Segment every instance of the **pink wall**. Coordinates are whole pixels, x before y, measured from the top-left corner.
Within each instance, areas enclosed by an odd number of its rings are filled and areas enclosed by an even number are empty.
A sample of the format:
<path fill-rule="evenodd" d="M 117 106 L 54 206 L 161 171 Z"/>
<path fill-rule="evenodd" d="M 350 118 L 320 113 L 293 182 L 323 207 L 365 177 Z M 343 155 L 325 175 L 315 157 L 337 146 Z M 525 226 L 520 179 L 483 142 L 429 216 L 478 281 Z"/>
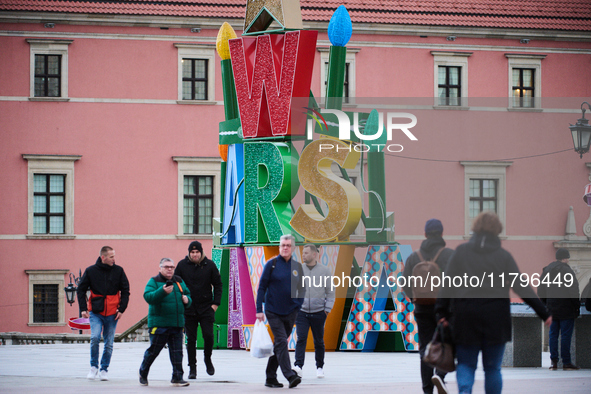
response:
<path fill-rule="evenodd" d="M 67 25 L 59 25 L 49 33 L 86 33 L 69 45 L 69 94 L 70 98 L 99 99 L 166 100 L 171 104 L 72 102 L 65 103 L 17 101 L 14 97 L 29 97 L 29 46 L 26 35 L 15 37 L 1 36 L 0 83 L 0 113 L 2 117 L 0 159 L 0 204 L 10 209 L 0 209 L 0 266 L 10 270 L 12 279 L 0 287 L 0 301 L 0 310 L 7 318 L 0 320 L 0 331 L 45 332 L 68 332 L 66 327 L 28 327 L 28 280 L 25 269 L 68 269 L 75 273 L 94 263 L 102 245 L 115 247 L 118 264 L 125 268 L 131 283 L 131 304 L 117 328 L 121 333 L 148 313 L 142 295 L 146 281 L 157 272 L 157 263 L 161 257 L 184 258 L 190 240 L 177 240 L 177 166 L 171 156 L 217 156 L 218 124 L 224 117 L 222 105 L 177 105 L 177 48 L 172 44 L 198 38 L 211 44 L 218 31 L 205 29 L 196 36 L 185 29 Z M 520 47 L 517 40 L 462 38 L 451 44 L 442 37 L 376 35 L 355 35 L 348 46 L 361 49 L 356 56 L 356 97 L 427 97 L 414 103 L 433 105 L 433 58 L 430 45 L 475 53 L 469 58 L 469 97 L 501 97 L 493 102 L 473 99 L 471 106 L 494 107 L 502 111 L 407 110 L 420 119 L 413 131 L 419 140 L 411 142 L 399 131 L 392 142 L 404 145 L 403 153 L 386 155 L 387 209 L 396 213 L 396 235 L 422 237 L 425 220 L 435 216 L 443 221 L 449 246 L 457 247 L 464 232 L 464 169 L 458 161 L 503 159 L 571 148 L 572 144 L 567 128 L 581 113 L 548 114 L 507 112 L 507 50 L 456 49 L 457 44 Z M 568 206 L 574 206 L 578 236 L 589 212 L 580 197 L 589 172 L 582 161 L 571 151 L 549 156 L 515 161 L 507 170 L 507 236 L 563 236 Z M 75 164 L 75 240 L 19 240 L 27 231 L 27 162 L 21 154 L 64 154 L 83 155 Z M 591 54 L 550 53 L 542 62 L 543 93 L 545 97 L 587 97 L 591 95 L 591 78 L 587 72 Z M 553 259 L 554 249 L 551 240 L 503 241 L 524 271 L 534 273 Z M 533 41 L 528 48 L 591 49 L 591 43 L 550 41 Z M 0 24 L 0 30 L 50 32 L 39 24 Z M 317 97 L 320 89 L 320 54 L 316 55 L 311 89 Z M 581 99 L 548 102 L 551 108 L 578 109 Z M 158 39 L 106 39 L 102 34 L 137 35 Z M 220 67 L 216 57 L 216 100 L 222 100 Z M 408 48 L 370 46 L 370 42 L 409 43 Z M 167 239 L 123 239 L 142 235 L 163 235 Z M 448 160 L 452 162 L 410 160 L 400 156 Z M 66 318 L 77 315 L 77 307 L 66 306 Z M 421 240 L 400 241 L 418 249 Z M 206 254 L 210 255 L 211 241 L 203 240 Z M 327 40 L 326 33 L 319 33 L 319 40 Z"/>

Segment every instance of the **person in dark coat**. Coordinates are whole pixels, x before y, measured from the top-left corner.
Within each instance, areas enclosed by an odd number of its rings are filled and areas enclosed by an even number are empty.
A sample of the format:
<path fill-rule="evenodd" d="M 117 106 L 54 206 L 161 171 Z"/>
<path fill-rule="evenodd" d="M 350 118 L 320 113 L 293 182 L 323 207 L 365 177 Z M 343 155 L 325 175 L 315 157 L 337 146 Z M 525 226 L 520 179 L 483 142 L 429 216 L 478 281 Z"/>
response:
<path fill-rule="evenodd" d="M 498 236 L 502 230 L 502 225 L 497 215 L 491 212 L 484 212 L 476 217 L 472 229 L 474 234 L 470 241 L 457 247 L 448 264 L 445 274 L 451 278 L 485 278 L 481 284 L 469 279 L 459 286 L 456 280 L 454 285 L 447 284 L 441 287 L 436 303 L 435 310 L 442 323 L 451 325 L 456 349 L 457 364 L 456 377 L 460 393 L 471 393 L 479 355 L 482 351 L 483 366 L 485 374 L 485 390 L 486 394 L 501 393 L 502 389 L 501 365 L 506 342 L 511 341 L 511 321 L 509 292 L 511 288 L 529 305 L 548 326 L 552 323 L 552 317 L 530 286 L 524 286 L 518 281 L 513 281 L 514 275 L 520 275 L 520 271 L 510 253 L 501 247 L 501 242 Z"/>
<path fill-rule="evenodd" d="M 422 261 L 431 260 L 439 253 L 435 262 L 443 273 L 445 271 L 449 258 L 453 254 L 453 250 L 445 247 L 446 243 L 442 237 L 443 231 L 443 226 L 440 220 L 436 219 L 431 219 L 426 222 L 425 229 L 425 235 L 426 239 L 422 242 L 419 250 L 422 260 L 417 251 L 413 252 L 406 260 L 403 274 L 407 281 L 405 282 L 408 286 L 403 287 L 405 293 L 410 300 L 413 300 L 413 288 L 408 278 L 413 274 L 413 268 Z M 438 392 L 446 392 L 444 380 L 446 374 L 439 370 L 434 376 L 434 368 L 423 361 L 425 350 L 427 345 L 431 340 L 435 332 L 437 326 L 437 322 L 434 304 L 426 304 L 414 302 L 414 316 L 417 323 L 419 336 L 419 351 L 421 376 L 423 388 L 423 392 L 429 394 L 433 393 L 434 385 L 438 387 Z"/>
<path fill-rule="evenodd" d="M 559 336 L 561 341 L 560 353 L 563 363 L 563 370 L 576 370 L 581 369 L 572 363 L 571 359 L 570 348 L 575 319 L 580 315 L 579 285 L 574 272 L 568 264 L 570 257 L 569 250 L 560 247 L 556 252 L 556 260 L 544 268 L 541 277 L 541 281 L 538 291 L 538 295 L 548 308 L 554 318 L 549 333 L 549 339 L 550 355 L 552 363 L 550 370 L 558 370 L 559 350 L 558 346 Z"/>
<path fill-rule="evenodd" d="M 201 325 L 201 330 L 204 342 L 204 360 L 206 367 L 206 371 L 210 376 L 216 372 L 211 359 L 214 341 L 213 327 L 215 320 L 215 313 L 221 303 L 222 293 L 222 283 L 219 271 L 215 263 L 204 255 L 201 243 L 197 241 L 192 241 L 189 246 L 187 256 L 177 264 L 174 274 L 183 279 L 190 291 L 192 298 L 192 304 L 185 310 L 185 330 L 187 338 L 186 346 L 188 358 L 189 372 L 188 379 L 196 379 L 197 372 L 196 365 L 196 347 L 198 326 Z"/>

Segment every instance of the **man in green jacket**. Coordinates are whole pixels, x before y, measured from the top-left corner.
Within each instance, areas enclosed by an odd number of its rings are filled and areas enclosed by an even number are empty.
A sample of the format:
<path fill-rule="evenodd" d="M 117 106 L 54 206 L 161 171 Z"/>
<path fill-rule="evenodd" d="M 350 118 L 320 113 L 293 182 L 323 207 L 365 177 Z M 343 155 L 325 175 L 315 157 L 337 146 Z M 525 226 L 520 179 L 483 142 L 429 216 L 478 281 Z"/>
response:
<path fill-rule="evenodd" d="M 157 357 L 164 346 L 168 344 L 170 357 L 173 369 L 171 385 L 176 386 L 186 386 L 190 384 L 183 379 L 182 359 L 183 355 L 182 346 L 185 308 L 190 306 L 192 301 L 189 290 L 182 279 L 174 274 L 175 265 L 172 259 L 164 258 L 160 261 L 160 273 L 148 281 L 144 293 L 144 298 L 149 305 L 148 322 L 151 346 L 146 350 L 139 372 L 139 385 L 148 386 L 147 379 L 150 367 Z"/>

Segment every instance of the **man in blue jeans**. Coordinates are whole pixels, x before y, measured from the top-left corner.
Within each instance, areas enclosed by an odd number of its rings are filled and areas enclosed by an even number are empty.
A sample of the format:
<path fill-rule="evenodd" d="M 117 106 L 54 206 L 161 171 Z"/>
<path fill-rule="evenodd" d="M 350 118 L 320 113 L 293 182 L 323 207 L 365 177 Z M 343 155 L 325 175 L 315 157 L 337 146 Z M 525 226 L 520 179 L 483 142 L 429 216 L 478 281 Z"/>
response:
<path fill-rule="evenodd" d="M 77 294 L 81 316 L 89 319 L 91 328 L 90 350 L 91 354 L 90 364 L 91 368 L 86 378 L 92 380 L 99 378 L 104 381 L 108 379 L 108 370 L 113 349 L 113 343 L 117 323 L 126 309 L 129 301 L 129 282 L 122 267 L 115 264 L 115 251 L 110 246 L 105 246 L 100 250 L 100 255 L 95 264 L 86 269 L 78 286 Z M 102 333 L 104 343 L 104 348 L 99 370 L 99 345 Z M 90 296 L 87 300 L 86 293 L 90 289 Z"/>
<path fill-rule="evenodd" d="M 287 340 L 291 333 L 298 313 L 301 307 L 305 291 L 302 286 L 302 267 L 300 263 L 292 259 L 292 253 L 295 247 L 295 238 L 290 235 L 284 235 L 280 237 L 279 255 L 271 259 L 265 264 L 259 285 L 256 303 L 257 312 L 256 317 L 259 321 L 263 321 L 266 316 L 274 337 L 274 354 L 269 358 L 266 370 L 266 376 L 265 387 L 280 388 L 284 385 L 277 381 L 277 370 L 280 365 L 284 377 L 289 381 L 289 388 L 294 388 L 301 382 L 301 378 L 291 367 Z M 265 311 L 263 314 L 263 301 L 265 306 Z"/>
<path fill-rule="evenodd" d="M 296 319 L 296 331 L 297 335 L 296 352 L 296 358 L 294 370 L 301 376 L 304 363 L 307 340 L 309 330 L 311 329 L 314 342 L 315 358 L 318 378 L 324 378 L 324 372 L 323 368 L 324 364 L 325 349 L 324 340 L 324 328 L 327 316 L 334 304 L 335 300 L 334 290 L 331 285 L 331 273 L 327 266 L 319 265 L 317 262 L 318 250 L 314 244 L 308 244 L 303 247 L 302 258 L 304 263 L 303 267 L 303 274 L 304 278 L 303 283 L 306 294 L 304 301 Z"/>
<path fill-rule="evenodd" d="M 540 285 L 538 289 L 538 296 L 545 303 L 553 318 L 549 333 L 549 339 L 550 355 L 552 364 L 550 370 L 558 370 L 559 350 L 558 344 L 560 336 L 560 353 L 563 363 L 563 370 L 577 370 L 581 368 L 572 363 L 570 349 L 575 319 L 580 315 L 579 285 L 574 272 L 568 264 L 570 257 L 569 250 L 560 247 L 556 252 L 556 260 L 543 269 Z M 569 282 L 572 286 L 566 286 Z"/>

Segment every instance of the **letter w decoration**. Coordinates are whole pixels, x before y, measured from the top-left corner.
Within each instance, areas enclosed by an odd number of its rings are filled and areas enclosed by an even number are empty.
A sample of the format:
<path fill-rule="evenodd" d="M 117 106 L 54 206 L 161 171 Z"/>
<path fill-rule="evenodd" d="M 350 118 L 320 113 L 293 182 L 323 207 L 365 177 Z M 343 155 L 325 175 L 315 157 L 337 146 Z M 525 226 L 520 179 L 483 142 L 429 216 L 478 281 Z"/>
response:
<path fill-rule="evenodd" d="M 291 120 L 291 106 L 293 97 L 305 97 L 309 96 L 317 36 L 317 31 L 293 31 L 282 34 L 263 35 L 256 37 L 245 37 L 229 40 L 229 44 L 242 129 L 244 138 L 280 136 L 293 134 L 291 129 L 305 131 L 305 116 L 296 112 Z"/>

